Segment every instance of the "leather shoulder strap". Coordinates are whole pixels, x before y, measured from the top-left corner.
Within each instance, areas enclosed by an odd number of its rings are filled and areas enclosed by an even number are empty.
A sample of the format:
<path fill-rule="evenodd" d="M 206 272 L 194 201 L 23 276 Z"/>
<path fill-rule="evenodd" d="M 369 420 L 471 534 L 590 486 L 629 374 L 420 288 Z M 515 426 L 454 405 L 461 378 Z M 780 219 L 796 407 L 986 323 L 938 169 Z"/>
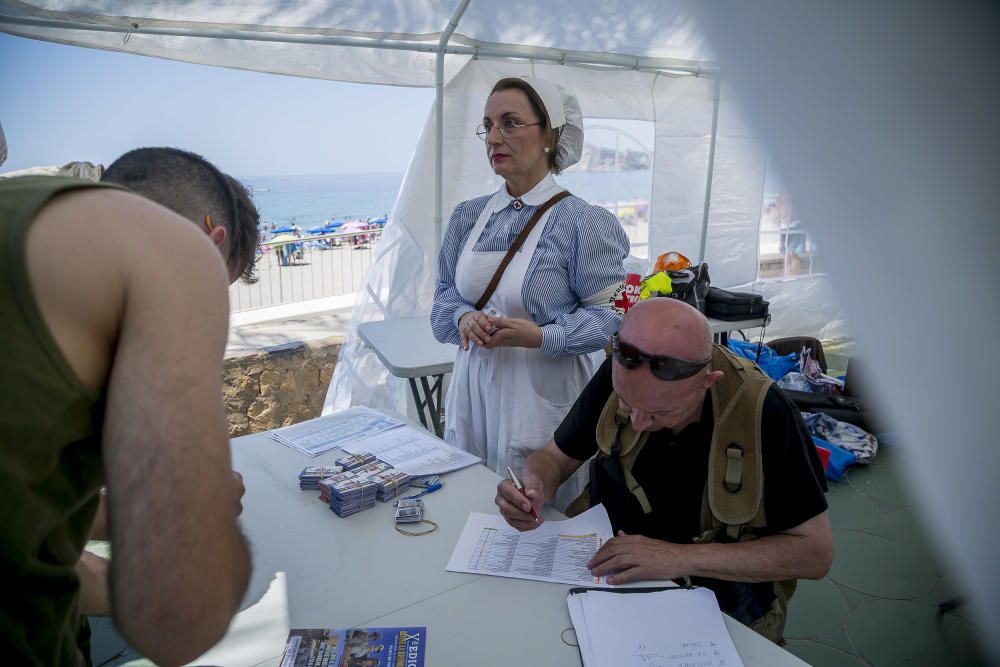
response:
<path fill-rule="evenodd" d="M 533 228 L 543 215 L 554 205 L 572 194 L 568 191 L 561 191 L 539 206 L 522 231 L 518 235 L 500 264 L 483 294 L 475 305 L 475 310 L 481 310 L 485 306 L 496 289 L 506 268 L 512 260 L 514 256 L 524 243 Z"/>

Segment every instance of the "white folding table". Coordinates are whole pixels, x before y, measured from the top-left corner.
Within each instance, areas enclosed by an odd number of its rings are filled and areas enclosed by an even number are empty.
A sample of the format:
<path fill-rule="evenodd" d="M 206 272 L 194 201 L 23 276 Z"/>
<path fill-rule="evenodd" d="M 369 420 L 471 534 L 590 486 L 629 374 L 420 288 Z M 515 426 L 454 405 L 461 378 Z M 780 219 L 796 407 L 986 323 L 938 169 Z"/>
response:
<path fill-rule="evenodd" d="M 296 474 L 307 465 L 330 464 L 343 453 L 335 449 L 313 459 L 282 445 L 260 433 L 232 440 L 233 467 L 244 476 L 246 491 L 241 522 L 253 552 L 253 573 L 244 608 L 261 597 L 276 572 L 286 572 L 290 625 L 294 628 L 427 626 L 428 630 L 426 664 L 434 667 L 471 664 L 490 666 L 526 665 L 579 666 L 578 650 L 562 642 L 561 633 L 571 625 L 566 603 L 567 585 L 449 572 L 444 569 L 470 511 L 496 512 L 493 500 L 499 477 L 479 464 L 445 476 L 443 489 L 424 497 L 428 518 L 439 524 L 437 531 L 421 537 L 404 536 L 394 530 L 392 503 L 382 503 L 347 518 L 337 517 L 314 491 L 299 491 Z M 746 666 L 792 667 L 806 664 L 726 616 L 727 626 Z M 278 665 L 281 647 L 277 647 L 273 660 L 263 664 Z M 556 511 L 546 507 L 546 518 L 561 518 Z"/>
<path fill-rule="evenodd" d="M 744 319 L 746 320 L 731 321 L 721 320 L 713 318 L 707 318 L 715 341 L 724 345 L 726 344 L 730 332 L 735 331 L 764 327 L 770 323 L 770 314 L 763 317 Z"/>
<path fill-rule="evenodd" d="M 440 437 L 443 436 L 443 424 L 441 418 L 443 374 L 451 372 L 458 346 L 440 343 L 433 337 L 428 314 L 423 316 L 368 322 L 359 325 L 358 333 L 393 376 L 408 380 L 421 423 Z"/>

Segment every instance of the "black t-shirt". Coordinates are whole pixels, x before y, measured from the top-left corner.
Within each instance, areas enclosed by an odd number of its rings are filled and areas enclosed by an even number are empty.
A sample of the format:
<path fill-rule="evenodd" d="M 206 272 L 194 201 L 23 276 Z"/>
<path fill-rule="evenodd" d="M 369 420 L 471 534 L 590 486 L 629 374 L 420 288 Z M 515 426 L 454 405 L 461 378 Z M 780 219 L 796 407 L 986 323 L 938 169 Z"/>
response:
<path fill-rule="evenodd" d="M 706 392 L 701 421 L 689 425 L 676 434 L 667 429 L 652 432 L 633 465 L 632 474 L 643 489 L 653 509 L 650 515 L 642 516 L 637 502 L 630 505 L 640 516 L 630 516 L 626 526 L 613 525 L 615 531 L 638 532 L 649 537 L 679 543 L 690 543 L 700 532 L 700 519 L 712 432 L 714 424 L 710 396 Z M 823 512 L 828 507 L 823 493 L 827 488 L 816 449 L 798 411 L 777 386 L 772 384 L 765 398 L 762 415 L 762 462 L 767 529 L 755 531 L 758 536 L 790 529 Z M 608 358 L 595 374 L 555 433 L 554 440 L 563 453 L 577 460 L 585 461 L 597 452 L 596 426 L 608 398 L 613 391 L 611 362 Z"/>

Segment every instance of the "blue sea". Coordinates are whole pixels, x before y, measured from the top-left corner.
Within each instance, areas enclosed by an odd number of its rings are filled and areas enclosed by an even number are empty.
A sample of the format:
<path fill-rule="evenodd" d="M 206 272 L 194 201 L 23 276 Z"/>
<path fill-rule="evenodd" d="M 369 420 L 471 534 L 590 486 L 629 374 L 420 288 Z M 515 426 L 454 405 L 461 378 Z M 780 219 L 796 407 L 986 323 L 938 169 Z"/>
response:
<path fill-rule="evenodd" d="M 370 174 L 307 175 L 297 176 L 258 176 L 240 177 L 242 182 L 253 189 L 254 200 L 261 214 L 262 221 L 268 226 L 274 222 L 278 227 L 295 223 L 304 229 L 321 225 L 328 220 L 345 220 L 383 216 L 390 212 L 403 179 L 403 173 Z M 557 181 L 574 193 L 593 203 L 604 203 L 646 200 L 650 198 L 652 172 L 647 170 L 617 173 L 568 171 L 556 177 Z"/>

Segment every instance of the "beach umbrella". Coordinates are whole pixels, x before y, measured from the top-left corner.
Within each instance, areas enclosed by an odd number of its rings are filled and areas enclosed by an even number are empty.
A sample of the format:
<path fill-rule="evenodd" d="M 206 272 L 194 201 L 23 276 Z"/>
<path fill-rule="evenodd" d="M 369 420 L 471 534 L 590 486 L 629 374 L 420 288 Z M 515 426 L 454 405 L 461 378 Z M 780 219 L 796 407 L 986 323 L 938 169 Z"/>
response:
<path fill-rule="evenodd" d="M 338 229 L 343 226 L 344 222 L 342 221 L 334 221 L 326 224 L 324 227 L 327 231 L 334 231 Z"/>
<path fill-rule="evenodd" d="M 275 234 L 288 233 L 293 233 L 298 230 L 293 226 L 282 226 L 271 231 Z"/>
<path fill-rule="evenodd" d="M 370 227 L 383 227 L 386 223 L 386 218 L 380 217 L 381 218 L 376 218 L 369 221 Z"/>
<path fill-rule="evenodd" d="M 309 234 L 322 234 L 331 233 L 332 229 L 327 226 L 320 226 L 316 227 L 310 228 L 305 231 Z"/>
<path fill-rule="evenodd" d="M 343 233 L 364 231 L 368 229 L 368 224 L 361 221 L 355 220 L 343 224 L 340 230 Z"/>

